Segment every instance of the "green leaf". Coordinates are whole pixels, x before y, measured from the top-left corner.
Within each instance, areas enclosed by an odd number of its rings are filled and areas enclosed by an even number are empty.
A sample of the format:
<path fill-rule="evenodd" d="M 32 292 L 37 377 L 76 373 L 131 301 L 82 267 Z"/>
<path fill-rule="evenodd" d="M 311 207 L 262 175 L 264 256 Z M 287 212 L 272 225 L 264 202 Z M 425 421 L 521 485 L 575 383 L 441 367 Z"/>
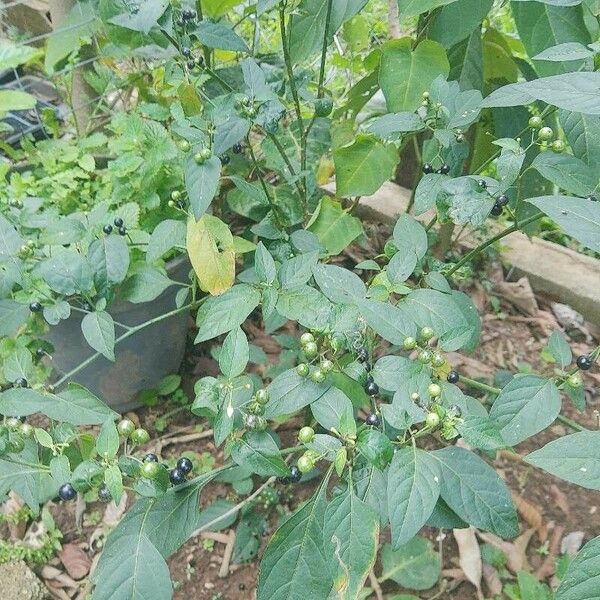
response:
<path fill-rule="evenodd" d="M 35 96 L 25 92 L 14 90 L 0 90 L 0 113 L 5 113 L 11 111 L 29 110 L 34 108 L 36 104 L 36 100 Z"/>
<path fill-rule="evenodd" d="M 43 493 L 43 484 L 47 482 L 48 475 L 45 466 L 39 463 L 37 444 L 31 440 L 27 440 L 24 450 L 18 456 L 9 456 L 7 461 L 0 457 L 0 496 L 5 498 L 12 489 L 32 510 L 36 515 L 39 511 L 40 502 L 44 502 Z M 28 464 L 19 464 L 23 461 Z M 12 460 L 16 458 L 16 463 Z"/>
<path fill-rule="evenodd" d="M 479 26 L 492 8 L 493 0 L 461 0 L 444 6 L 428 29 L 427 36 L 441 44 L 448 49 L 469 37 L 474 32 L 480 37 Z"/>
<path fill-rule="evenodd" d="M 393 238 L 394 242 L 400 251 L 415 253 L 418 259 L 422 259 L 426 254 L 428 247 L 427 233 L 424 227 L 415 219 L 409 215 L 403 214 L 397 219 L 393 232 Z"/>
<path fill-rule="evenodd" d="M 408 0 L 404 2 L 398 2 L 400 14 L 399 15 L 401 19 L 405 19 L 407 17 L 416 16 L 430 11 L 430 10 L 456 2 L 456 0 Z"/>
<path fill-rule="evenodd" d="M 246 335 L 240 327 L 236 327 L 229 333 L 225 339 L 219 355 L 219 366 L 223 374 L 229 379 L 231 379 L 241 374 L 245 369 L 249 359 L 249 347 Z"/>
<path fill-rule="evenodd" d="M 107 467 L 104 472 L 104 481 L 112 497 L 115 504 L 119 504 L 123 495 L 123 482 L 121 470 L 117 464 L 112 464 Z"/>
<path fill-rule="evenodd" d="M 13 382 L 20 378 L 28 379 L 33 368 L 33 359 L 30 351 L 26 348 L 20 347 L 16 347 L 6 357 L 3 363 L 2 368 L 5 379 L 10 382 Z"/>
<path fill-rule="evenodd" d="M 393 144 L 385 144 L 372 136 L 360 134 L 351 145 L 341 147 L 334 150 L 333 155 L 336 171 L 336 195 L 341 197 L 366 196 L 373 194 L 387 181 L 393 176 L 394 169 L 399 160 L 398 149 Z"/>
<path fill-rule="evenodd" d="M 282 288 L 287 289 L 294 288 L 308 282 L 313 274 L 313 269 L 317 264 L 319 251 L 311 251 L 297 256 L 293 258 L 284 261 L 281 266 L 278 276 Z"/>
<path fill-rule="evenodd" d="M 587 199 L 556 195 L 557 196 L 544 196 L 526 199 L 556 222 L 565 232 L 573 237 L 585 246 L 596 252 L 600 252 L 600 203 L 587 200 Z"/>
<path fill-rule="evenodd" d="M 22 304 L 10 299 L 0 299 L 0 336 L 12 336 L 18 328 L 26 321 L 30 313 L 29 308 L 26 304 Z"/>
<path fill-rule="evenodd" d="M 110 314 L 105 311 L 96 311 L 86 314 L 83 318 L 81 324 L 82 333 L 89 345 L 95 350 L 103 355 L 111 361 L 115 360 L 114 350 L 115 340 L 115 332 L 113 319 Z"/>
<path fill-rule="evenodd" d="M 374 429 L 369 428 L 361 431 L 358 436 L 356 447 L 358 451 L 367 461 L 370 464 L 381 470 L 383 470 L 390 462 L 394 454 L 394 449 L 389 439 L 382 433 Z"/>
<path fill-rule="evenodd" d="M 382 471 L 372 466 L 367 466 L 352 472 L 352 481 L 354 485 L 357 496 L 367 504 L 373 508 L 379 516 L 381 527 L 384 527 L 389 522 L 387 500 L 387 485 L 388 479 L 387 474 L 387 470 Z"/>
<path fill-rule="evenodd" d="M 250 285 L 244 284 L 237 284 L 219 296 L 209 297 L 200 307 L 197 314 L 197 325 L 199 329 L 195 342 L 197 343 L 208 340 L 227 332 L 242 324 L 256 307 L 260 300 L 260 292 Z"/>
<path fill-rule="evenodd" d="M 170 219 L 166 219 L 158 224 L 153 231 L 150 237 L 146 251 L 146 260 L 151 263 L 163 257 L 163 255 L 174 248 L 185 247 L 186 229 L 185 223 L 181 221 Z"/>
<path fill-rule="evenodd" d="M 450 68 L 444 47 L 432 40 L 424 40 L 412 51 L 412 40 L 408 38 L 386 42 L 382 49 L 382 54 L 379 73 L 379 83 L 386 100 L 388 112 L 414 111 L 420 106 L 423 99 L 423 92 L 428 91 L 433 81 L 440 75 L 447 76 Z M 424 4 L 419 0 L 418 4 Z"/>
<path fill-rule="evenodd" d="M 42 56 L 44 51 L 40 48 L 35 48 L 22 44 L 16 45 L 5 38 L 0 44 L 0 70 L 12 69 Z"/>
<path fill-rule="evenodd" d="M 419 131 L 425 128 L 425 124 L 421 118 L 413 112 L 400 112 L 396 113 L 390 113 L 377 117 L 370 121 L 366 131 L 382 139 L 390 139 L 388 138 L 398 139 L 402 133 L 413 132 Z"/>
<path fill-rule="evenodd" d="M 231 456 L 233 461 L 237 464 L 249 469 L 258 475 L 267 477 L 275 475 L 281 477 L 285 476 L 289 474 L 289 469 L 281 457 L 279 452 L 279 448 L 269 433 L 265 432 L 254 432 L 250 431 L 245 433 L 243 437 L 236 440 L 231 448 Z"/>
<path fill-rule="evenodd" d="M 537 155 L 531 165 L 534 168 L 545 178 L 553 183 L 558 187 L 568 192 L 581 196 L 586 196 L 592 192 L 596 187 L 598 183 L 598 177 L 592 168 L 587 166 L 583 161 L 569 154 L 556 154 L 552 152 L 544 152 Z"/>
<path fill-rule="evenodd" d="M 362 280 L 354 273 L 337 265 L 319 264 L 314 266 L 313 273 L 314 277 L 317 284 L 325 296 L 334 303 L 347 304 L 354 304 L 359 300 L 363 300 L 366 295 L 366 287 Z"/>
<path fill-rule="evenodd" d="M 333 498 L 326 508 L 323 535 L 325 555 L 329 557 L 330 570 L 333 576 L 333 588 L 340 599 L 357 599 L 361 591 L 368 575 L 375 563 L 379 536 L 379 520 L 375 511 L 355 495 L 351 486 L 347 486 L 346 490 Z"/>
<path fill-rule="evenodd" d="M 585 544 L 570 564 L 564 577 L 559 587 L 556 592 L 556 600 L 600 600 L 600 537 L 596 537 Z"/>
<path fill-rule="evenodd" d="M 120 444 L 119 435 L 113 419 L 108 419 L 103 423 L 97 438 L 96 441 L 96 449 L 100 457 L 106 459 L 114 458 L 116 455 Z"/>
<path fill-rule="evenodd" d="M 555 62 L 578 60 L 582 60 L 594 56 L 594 52 L 579 42 L 566 42 L 547 48 L 533 57 L 533 60 L 543 60 Z"/>
<path fill-rule="evenodd" d="M 340 390 L 335 387 L 330 387 L 320 398 L 311 403 L 311 410 L 314 417 L 321 426 L 330 431 L 333 428 L 342 433 L 348 435 L 354 435 L 356 432 L 356 427 L 352 403 L 348 397 Z M 341 424 L 352 423 L 353 430 L 349 431 L 345 431 Z"/>
<path fill-rule="evenodd" d="M 552 380 L 533 375 L 517 375 L 505 386 L 495 400 L 490 413 L 490 418 L 498 423 L 501 428 L 502 437 L 510 445 L 515 445 L 551 425 L 559 414 L 561 405 L 559 392 Z"/>
<path fill-rule="evenodd" d="M 231 28 L 222 23 L 215 23 L 205 20 L 199 22 L 193 33 L 197 36 L 202 45 L 212 48 L 241 52 L 248 52 L 250 51 L 244 40 L 237 35 Z"/>
<path fill-rule="evenodd" d="M 440 494 L 440 467 L 436 459 L 431 456 L 429 452 L 413 447 L 401 449 L 394 454 L 392 462 L 388 470 L 388 502 L 391 530 L 392 548 L 397 549 L 411 540 L 425 524 L 433 511 Z"/>
<path fill-rule="evenodd" d="M 89 258 L 90 264 L 94 266 L 94 282 L 99 290 L 106 292 L 109 285 L 121 283 L 126 278 L 130 263 L 129 249 L 127 244 L 123 237 L 114 235 L 103 237 L 92 242 L 89 248 Z"/>
<path fill-rule="evenodd" d="M 325 518 L 326 502 L 325 498 L 327 477 L 313 497 L 280 526 L 273 535 L 267 546 L 262 562 L 259 574 L 257 600 L 304 600 L 308 597 L 323 599 L 328 598 L 332 585 L 331 579 L 324 575 L 329 573 L 329 557 L 325 555 L 322 541 Z"/>
<path fill-rule="evenodd" d="M 259 242 L 255 252 L 255 270 L 259 281 L 270 284 L 274 281 L 277 275 L 277 269 L 273 258 L 262 242 Z"/>
<path fill-rule="evenodd" d="M 52 419 L 78 425 L 90 425 L 103 423 L 108 419 L 113 419 L 119 417 L 116 413 L 83 387 L 76 384 L 70 384 L 66 390 L 58 394 L 42 393 L 29 388 L 12 388 L 0 393 L 0 413 L 9 416 L 25 416 L 40 412 Z"/>
<path fill-rule="evenodd" d="M 448 181 L 448 177 L 441 174 L 434 173 L 428 174 L 422 177 L 417 186 L 415 193 L 415 214 L 420 215 L 431 209 L 435 208 L 437 199 L 444 183 Z"/>
<path fill-rule="evenodd" d="M 321 398 L 328 390 L 330 386 L 324 383 L 316 383 L 308 378 L 299 376 L 295 369 L 289 369 L 277 376 L 269 385 L 267 389 L 269 393 L 269 401 L 265 408 L 265 417 L 272 418 L 293 413 Z"/>
<path fill-rule="evenodd" d="M 90 264 L 86 257 L 74 250 L 69 249 L 60 252 L 40 263 L 38 269 L 39 273 L 51 289 L 59 294 L 72 295 L 78 292 L 85 293 L 93 287 L 92 270 Z"/>
<path fill-rule="evenodd" d="M 203 0 L 203 13 L 209 17 L 221 17 L 228 13 L 233 8 L 243 3 L 243 0 Z"/>
<path fill-rule="evenodd" d="M 596 167 L 600 166 L 600 117 L 587 115 L 576 112 L 571 112 L 567 110 L 559 110 L 559 116 L 560 122 L 568 141 L 574 156 L 582 160 L 591 167 Z"/>
<path fill-rule="evenodd" d="M 600 86 L 600 72 L 588 72 L 584 73 L 574 72 L 506 85 L 493 92 L 483 100 L 482 107 L 500 107 L 517 106 L 531 103 L 538 100 L 564 109 L 591 115 L 600 115 L 600 98 L 596 91 Z"/>
<path fill-rule="evenodd" d="M 486 416 L 470 415 L 465 415 L 461 422 L 457 423 L 456 428 L 467 444 L 473 448 L 485 450 L 496 450 L 508 446 L 503 437 L 501 432 L 501 428 L 499 424 Z"/>
<path fill-rule="evenodd" d="M 407 311 L 391 304 L 374 300 L 366 300 L 358 303 L 358 308 L 370 327 L 379 335 L 391 343 L 399 345 L 408 337 L 413 337 L 416 333 L 416 327 L 414 322 Z"/>
<path fill-rule="evenodd" d="M 548 341 L 548 348 L 553 357 L 563 369 L 571 363 L 573 355 L 570 347 L 564 335 L 560 330 L 555 330 L 551 335 Z"/>
<path fill-rule="evenodd" d="M 137 31 L 148 34 L 152 28 L 157 25 L 157 21 L 163 14 L 169 5 L 168 0 L 153 0 L 155 1 L 144 3 L 136 13 L 129 10 L 122 14 L 117 15 L 109 19 L 108 22 L 134 31 Z"/>
<path fill-rule="evenodd" d="M 332 304 L 323 294 L 313 287 L 306 285 L 302 285 L 294 288 L 282 291 L 279 295 L 276 306 L 277 312 L 286 318 L 297 322 L 308 328 L 320 328 L 325 327 L 330 317 L 332 309 Z"/>
<path fill-rule="evenodd" d="M 389 543 L 383 547 L 381 557 L 383 569 L 381 579 L 386 580 L 392 580 L 405 588 L 415 590 L 426 590 L 434 586 L 440 576 L 441 562 L 438 554 L 434 551 L 432 543 L 427 539 L 420 537 L 416 537 L 408 543 L 394 551 Z"/>
<path fill-rule="evenodd" d="M 316 235 L 319 240 L 326 249 L 329 255 L 336 255 L 340 253 L 355 239 L 364 232 L 360 221 L 343 210 L 340 203 L 327 197 L 323 197 L 320 203 L 317 216 L 307 229 Z"/>
<path fill-rule="evenodd" d="M 552 441 L 541 448 L 527 455 L 525 459 L 528 463 L 544 470 L 564 480 L 589 489 L 600 490 L 600 431 L 582 431 L 573 434 L 567 435 Z"/>
<path fill-rule="evenodd" d="M 478 528 L 490 531 L 503 538 L 514 538 L 519 532 L 517 515 L 509 492 L 505 484 L 491 467 L 472 452 L 460 447 L 447 447 L 430 453 L 440 461 L 442 479 L 441 496 L 451 509 L 464 521 Z"/>
<path fill-rule="evenodd" d="M 197 164 L 193 157 L 189 158 L 185 166 L 184 176 L 186 189 L 194 216 L 198 219 L 203 216 L 217 192 L 219 186 L 221 167 L 221 162 L 217 156 L 212 156 L 202 164 Z"/>
<path fill-rule="evenodd" d="M 126 280 L 121 288 L 122 298 L 133 303 L 140 303 L 149 302 L 155 299 L 159 296 L 168 288 L 176 283 L 168 278 L 162 271 L 156 267 L 146 264 L 139 264 L 136 268 L 135 272 Z"/>

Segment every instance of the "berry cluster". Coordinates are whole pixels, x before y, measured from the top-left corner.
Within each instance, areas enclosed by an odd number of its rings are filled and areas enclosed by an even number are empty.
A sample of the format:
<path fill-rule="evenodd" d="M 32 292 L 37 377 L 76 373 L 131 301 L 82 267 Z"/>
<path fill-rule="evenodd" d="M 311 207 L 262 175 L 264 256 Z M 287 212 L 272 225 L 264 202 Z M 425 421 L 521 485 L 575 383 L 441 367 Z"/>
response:
<path fill-rule="evenodd" d="M 422 165 L 422 170 L 424 174 L 428 174 L 435 173 L 447 175 L 451 169 L 448 164 L 444 163 L 436 170 L 431 163 L 426 163 Z"/>
<path fill-rule="evenodd" d="M 113 222 L 115 227 L 116 227 L 119 234 L 123 236 L 127 234 L 127 230 L 121 217 L 116 217 Z M 105 224 L 103 227 L 103 231 L 106 235 L 110 235 L 113 230 L 113 224 Z"/>
<path fill-rule="evenodd" d="M 175 22 L 176 27 L 179 29 L 183 29 L 189 26 L 194 26 L 197 15 L 196 11 L 191 9 L 185 9 L 181 11 L 179 18 Z"/>
<path fill-rule="evenodd" d="M 490 212 L 493 216 L 497 216 L 501 215 L 505 206 L 509 203 L 509 197 L 505 194 L 500 194 L 496 199 L 495 203 L 492 208 Z"/>
<path fill-rule="evenodd" d="M 310 379 L 316 383 L 320 383 L 324 382 L 328 374 L 333 370 L 334 366 L 333 362 L 324 355 L 323 347 L 320 348 L 313 334 L 309 332 L 304 332 L 300 339 L 302 352 L 307 361 L 297 365 L 296 370 L 301 377 L 305 377 L 310 376 Z M 320 359 L 317 365 L 317 359 Z"/>
<path fill-rule="evenodd" d="M 149 433 L 144 428 L 136 428 L 134 423 L 128 419 L 122 419 L 117 425 L 117 430 L 120 435 L 131 442 L 134 445 L 141 445 L 147 443 L 150 439 Z"/>
<path fill-rule="evenodd" d="M 264 416 L 265 406 L 270 398 L 267 390 L 263 388 L 256 391 L 250 402 L 246 407 L 246 413 L 244 416 L 244 424 L 247 429 L 255 431 L 264 431 L 267 426 L 267 422 Z"/>

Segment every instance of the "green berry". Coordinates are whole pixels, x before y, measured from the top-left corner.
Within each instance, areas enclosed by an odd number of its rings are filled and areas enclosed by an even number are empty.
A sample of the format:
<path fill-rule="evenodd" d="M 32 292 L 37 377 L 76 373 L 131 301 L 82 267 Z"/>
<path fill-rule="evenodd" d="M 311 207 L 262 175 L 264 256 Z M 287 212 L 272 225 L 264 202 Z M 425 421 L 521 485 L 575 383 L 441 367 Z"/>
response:
<path fill-rule="evenodd" d="M 306 332 L 301 335 L 300 340 L 301 345 L 306 345 L 315 341 L 313 334 L 309 332 Z"/>
<path fill-rule="evenodd" d="M 529 120 L 528 124 L 531 129 L 539 129 L 543 126 L 543 121 L 541 117 L 539 116 L 532 116 Z"/>
<path fill-rule="evenodd" d="M 436 352 L 433 355 L 432 363 L 434 367 L 440 367 L 444 365 L 445 363 L 445 359 L 441 354 Z"/>
<path fill-rule="evenodd" d="M 310 376 L 312 381 L 316 383 L 321 383 L 325 380 L 326 376 L 326 375 L 320 368 L 316 368 L 311 374 Z"/>
<path fill-rule="evenodd" d="M 147 479 L 154 479 L 158 474 L 160 469 L 162 468 L 160 464 L 152 461 L 148 461 L 143 463 L 140 469 L 141 476 Z"/>
<path fill-rule="evenodd" d="M 325 97 L 316 99 L 314 104 L 315 112 L 316 117 L 324 117 L 328 116 L 331 112 L 333 108 L 333 100 L 329 97 Z"/>
<path fill-rule="evenodd" d="M 398 251 L 399 250 L 397 244 L 392 240 L 387 240 L 384 246 L 384 254 L 385 254 L 387 258 L 391 259 Z"/>
<path fill-rule="evenodd" d="M 264 414 L 264 405 L 257 401 L 253 401 L 248 404 L 247 410 L 249 414 L 255 415 L 259 415 L 259 416 Z"/>
<path fill-rule="evenodd" d="M 297 372 L 299 376 L 304 377 L 308 376 L 310 370 L 309 366 L 305 363 L 300 363 L 296 368 L 296 372 Z"/>
<path fill-rule="evenodd" d="M 179 190 L 175 190 L 171 192 L 171 199 L 175 201 L 179 199 L 181 195 L 181 193 Z"/>
<path fill-rule="evenodd" d="M 191 146 L 189 141 L 183 139 L 179 141 L 178 145 L 179 149 L 183 152 L 187 152 L 189 151 Z"/>
<path fill-rule="evenodd" d="M 138 428 L 133 431 L 130 437 L 132 442 L 137 445 L 141 445 L 147 443 L 150 439 L 150 435 L 146 430 L 142 428 Z"/>
<path fill-rule="evenodd" d="M 314 342 L 310 342 L 306 344 L 305 344 L 303 348 L 305 354 L 307 358 L 311 359 L 317 356 L 319 351 L 318 348 L 317 344 Z"/>
<path fill-rule="evenodd" d="M 548 141 L 552 139 L 554 135 L 552 128 L 546 126 L 541 128 L 538 133 L 538 139 L 544 141 Z"/>
<path fill-rule="evenodd" d="M 441 394 L 441 387 L 437 384 L 433 383 L 428 386 L 428 393 L 432 398 L 436 398 L 440 396 Z"/>
<path fill-rule="evenodd" d="M 120 435 L 127 438 L 132 435 L 135 430 L 135 426 L 133 422 L 128 419 L 122 419 L 117 425 L 117 429 Z"/>
<path fill-rule="evenodd" d="M 307 473 L 314 468 L 314 463 L 311 455 L 304 454 L 298 459 L 297 466 L 301 473 Z"/>
<path fill-rule="evenodd" d="M 417 358 L 419 362 L 426 364 L 427 363 L 431 362 L 431 361 L 433 357 L 432 353 L 428 350 L 423 350 L 421 351 L 420 351 Z"/>
<path fill-rule="evenodd" d="M 30 438 L 33 436 L 34 432 L 34 428 L 28 423 L 22 423 L 20 426 L 19 431 L 21 435 L 25 438 Z"/>
<path fill-rule="evenodd" d="M 328 359 L 324 359 L 320 364 L 320 368 L 324 373 L 328 373 L 332 371 L 334 367 L 333 363 L 332 361 Z"/>
<path fill-rule="evenodd" d="M 434 428 L 438 426 L 440 421 L 440 418 L 438 414 L 434 412 L 431 412 L 427 414 L 426 419 L 426 423 L 427 427 L 432 428 Z"/>
<path fill-rule="evenodd" d="M 205 147 L 200 150 L 194 154 L 194 161 L 198 164 L 204 164 L 212 155 L 212 153 L 210 149 Z"/>
<path fill-rule="evenodd" d="M 414 402 L 418 401 L 420 398 L 420 397 L 419 393 L 415 392 L 414 391 L 411 395 L 411 400 Z"/>
<path fill-rule="evenodd" d="M 417 346 L 417 342 L 415 338 L 413 337 L 408 337 L 404 339 L 403 344 L 403 348 L 406 350 L 412 350 Z"/>
<path fill-rule="evenodd" d="M 264 405 L 268 402 L 269 396 L 268 391 L 263 388 L 256 391 L 255 398 L 257 402 Z"/>
<path fill-rule="evenodd" d="M 557 153 L 562 153 L 565 149 L 565 144 L 562 140 L 558 139 L 552 142 L 552 150 Z"/>
<path fill-rule="evenodd" d="M 583 381 L 580 374 L 579 373 L 575 373 L 571 375 L 570 375 L 567 380 L 567 384 L 571 387 L 575 389 L 581 388 L 583 384 Z"/>
<path fill-rule="evenodd" d="M 315 436 L 315 432 L 313 428 L 308 426 L 304 426 L 306 427 L 301 428 L 298 434 L 298 439 L 300 443 L 305 444 L 310 443 Z"/>
<path fill-rule="evenodd" d="M 423 327 L 419 333 L 419 338 L 424 341 L 426 342 L 432 339 L 435 335 L 435 333 L 432 328 L 428 327 Z"/>
<path fill-rule="evenodd" d="M 20 428 L 21 424 L 20 420 L 15 417 L 11 417 L 6 420 L 6 425 L 10 431 L 16 431 Z"/>
<path fill-rule="evenodd" d="M 169 200 L 167 204 L 169 208 L 174 208 L 176 204 L 175 205 L 175 201 L 171 200 Z"/>
<path fill-rule="evenodd" d="M 11 453 L 20 453 L 25 447 L 25 442 L 22 436 L 18 435 L 15 435 L 10 438 L 8 446 Z"/>

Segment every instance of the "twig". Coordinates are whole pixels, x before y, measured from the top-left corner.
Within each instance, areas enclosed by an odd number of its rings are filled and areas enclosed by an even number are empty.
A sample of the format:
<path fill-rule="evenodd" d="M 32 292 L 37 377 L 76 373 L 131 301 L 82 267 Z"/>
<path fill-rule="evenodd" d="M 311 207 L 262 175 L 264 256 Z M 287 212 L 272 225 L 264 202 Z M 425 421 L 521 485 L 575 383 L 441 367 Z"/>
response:
<path fill-rule="evenodd" d="M 176 444 L 190 442 L 210 437 L 213 435 L 213 431 L 214 430 L 210 429 L 205 431 L 197 433 L 190 434 L 177 437 L 168 438 L 162 441 L 160 445 L 161 448 L 172 444 Z"/>
<path fill-rule="evenodd" d="M 228 539 L 223 556 L 221 566 L 217 575 L 221 578 L 226 577 L 229 573 L 229 567 L 234 548 L 236 536 L 235 530 L 231 529 L 228 536 L 227 535 Z"/>
<path fill-rule="evenodd" d="M 204 532 L 199 535 L 203 539 L 207 539 L 212 540 L 219 543 L 226 544 L 229 542 L 229 535 L 217 532 Z"/>
<path fill-rule="evenodd" d="M 369 574 L 369 581 L 372 588 L 378 600 L 384 600 L 383 592 L 379 583 L 372 569 Z"/>

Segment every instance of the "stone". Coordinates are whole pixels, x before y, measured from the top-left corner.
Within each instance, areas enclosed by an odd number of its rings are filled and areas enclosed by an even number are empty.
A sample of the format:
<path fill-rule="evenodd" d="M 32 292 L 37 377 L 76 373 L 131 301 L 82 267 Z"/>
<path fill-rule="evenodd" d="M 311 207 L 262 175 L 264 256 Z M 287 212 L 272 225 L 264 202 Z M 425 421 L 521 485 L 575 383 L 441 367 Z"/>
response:
<path fill-rule="evenodd" d="M 48 590 L 37 576 L 27 565 L 24 561 L 12 561 L 0 565 L 0 587 L 2 600 L 48 600 L 50 597 Z"/>

